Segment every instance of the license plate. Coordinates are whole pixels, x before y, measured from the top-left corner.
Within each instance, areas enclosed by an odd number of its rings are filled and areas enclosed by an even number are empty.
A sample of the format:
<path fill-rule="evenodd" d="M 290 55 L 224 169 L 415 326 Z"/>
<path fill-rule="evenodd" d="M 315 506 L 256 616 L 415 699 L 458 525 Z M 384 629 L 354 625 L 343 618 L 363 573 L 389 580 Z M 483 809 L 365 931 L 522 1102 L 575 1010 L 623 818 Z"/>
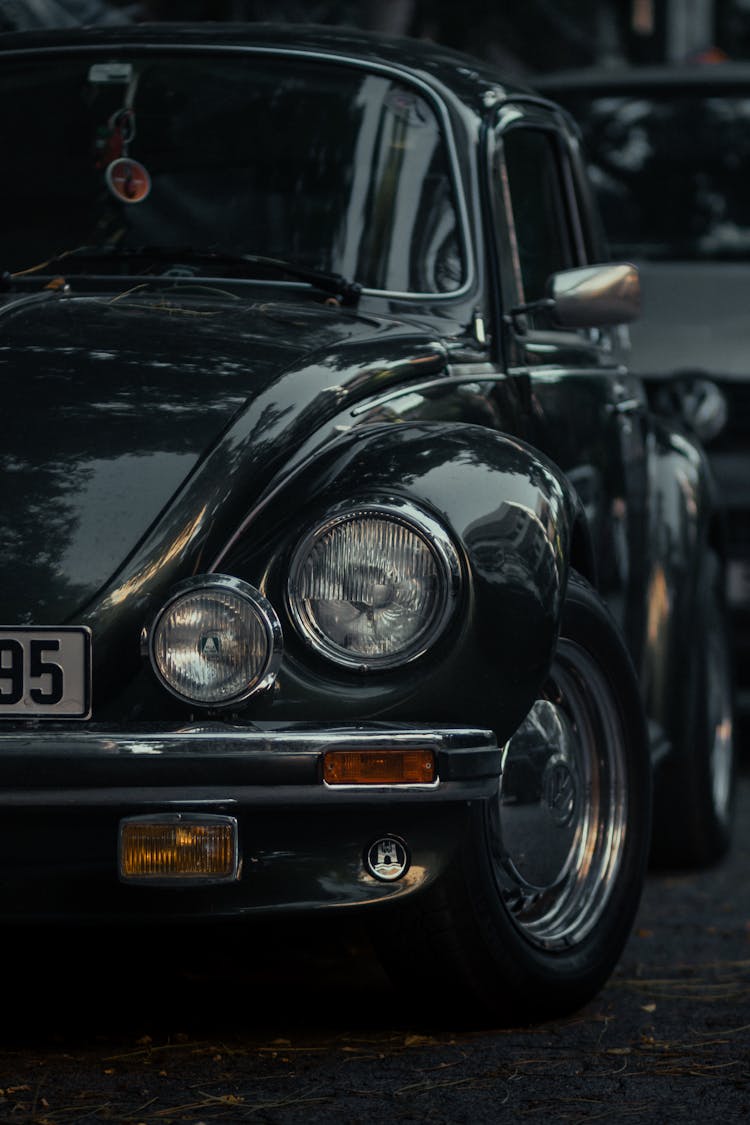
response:
<path fill-rule="evenodd" d="M 53 628 L 15 627 L 0 629 L 0 717 L 51 718 L 89 718 L 91 710 L 91 631 L 85 627 L 59 627 Z"/>

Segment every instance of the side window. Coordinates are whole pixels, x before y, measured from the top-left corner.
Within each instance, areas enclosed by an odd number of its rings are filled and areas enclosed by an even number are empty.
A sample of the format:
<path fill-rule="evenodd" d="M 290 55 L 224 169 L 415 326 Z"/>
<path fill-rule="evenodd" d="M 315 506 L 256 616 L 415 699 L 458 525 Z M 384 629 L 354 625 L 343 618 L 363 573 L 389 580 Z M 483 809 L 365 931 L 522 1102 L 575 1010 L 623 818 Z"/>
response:
<path fill-rule="evenodd" d="M 578 256 L 575 247 L 573 220 L 569 207 L 565 167 L 554 134 L 543 129 L 515 127 L 509 130 L 502 136 L 506 179 L 504 186 L 507 192 L 506 203 L 511 208 L 513 227 L 512 235 L 521 300 L 528 302 L 543 298 L 546 294 L 546 283 L 551 274 L 578 264 Z"/>

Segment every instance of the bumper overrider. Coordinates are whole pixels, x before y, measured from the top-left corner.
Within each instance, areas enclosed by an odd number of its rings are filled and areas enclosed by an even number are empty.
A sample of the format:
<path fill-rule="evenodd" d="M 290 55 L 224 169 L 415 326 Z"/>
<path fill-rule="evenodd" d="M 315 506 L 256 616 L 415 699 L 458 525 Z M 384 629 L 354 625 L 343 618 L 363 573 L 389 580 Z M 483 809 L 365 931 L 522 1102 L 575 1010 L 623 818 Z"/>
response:
<path fill-rule="evenodd" d="M 6 921 L 209 918 L 370 904 L 410 894 L 437 878 L 456 853 L 471 824 L 476 805 L 496 796 L 502 758 L 493 733 L 480 729 L 402 725 L 239 724 L 214 722 L 178 727 L 54 726 L 0 731 L 0 916 Z"/>

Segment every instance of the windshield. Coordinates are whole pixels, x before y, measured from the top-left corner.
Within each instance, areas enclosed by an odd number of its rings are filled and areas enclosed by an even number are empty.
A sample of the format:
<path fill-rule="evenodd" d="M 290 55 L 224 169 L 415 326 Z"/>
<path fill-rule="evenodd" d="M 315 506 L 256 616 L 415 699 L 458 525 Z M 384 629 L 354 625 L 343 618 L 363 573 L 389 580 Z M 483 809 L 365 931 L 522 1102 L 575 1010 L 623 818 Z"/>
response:
<path fill-rule="evenodd" d="M 585 148 L 613 256 L 634 256 L 649 259 L 750 259 L 750 92 L 695 93 L 695 89 L 665 87 L 655 91 L 643 90 L 606 96 L 565 95 L 565 103 L 582 126 Z"/>
<path fill-rule="evenodd" d="M 464 263 L 448 155 L 435 112 L 419 92 L 389 78 L 343 65 L 253 54 L 150 54 L 146 57 L 120 54 L 97 61 L 91 54 L 4 62 L 0 95 L 0 138 L 6 159 L 0 190 L 4 231 L 0 267 L 15 273 L 78 246 L 131 248 L 151 245 L 269 256 L 344 275 L 368 288 L 399 292 L 450 293 L 464 284 Z"/>

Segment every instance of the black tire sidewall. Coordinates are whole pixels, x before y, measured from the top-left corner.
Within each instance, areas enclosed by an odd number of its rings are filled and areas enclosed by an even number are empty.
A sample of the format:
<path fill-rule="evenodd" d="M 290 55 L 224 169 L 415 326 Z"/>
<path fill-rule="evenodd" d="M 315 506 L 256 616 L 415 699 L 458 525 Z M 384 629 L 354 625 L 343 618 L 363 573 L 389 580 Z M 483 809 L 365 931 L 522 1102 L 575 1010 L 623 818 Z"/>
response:
<path fill-rule="evenodd" d="M 486 974 L 485 987 L 495 980 L 497 993 L 491 1001 L 531 1015 L 541 1006 L 546 1014 L 556 1007 L 560 1012 L 579 1006 L 602 986 L 616 964 L 633 923 L 645 877 L 648 856 L 651 815 L 651 768 L 642 706 L 635 669 L 610 614 L 594 590 L 576 574 L 571 575 L 561 623 L 561 636 L 582 646 L 597 663 L 612 691 L 626 748 L 625 762 L 628 809 L 624 843 L 619 866 L 605 909 L 589 934 L 579 943 L 566 950 L 545 950 L 531 943 L 512 920 L 500 896 L 494 874 L 489 839 L 488 806 L 475 810 L 473 830 L 463 867 L 465 881 L 479 935 L 495 972 Z"/>

